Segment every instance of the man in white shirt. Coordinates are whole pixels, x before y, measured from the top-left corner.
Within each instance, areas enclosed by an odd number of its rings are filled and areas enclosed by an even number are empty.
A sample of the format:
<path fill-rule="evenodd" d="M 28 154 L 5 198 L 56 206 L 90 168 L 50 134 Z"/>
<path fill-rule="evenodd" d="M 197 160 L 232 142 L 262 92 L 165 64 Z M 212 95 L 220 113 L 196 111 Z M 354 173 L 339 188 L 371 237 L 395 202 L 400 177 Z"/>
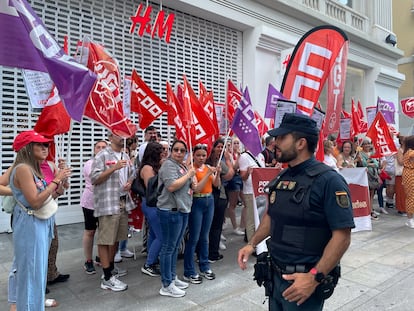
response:
<path fill-rule="evenodd" d="M 239 164 L 240 175 L 243 181 L 243 188 L 244 200 L 246 211 L 246 228 L 247 238 L 249 242 L 255 232 L 254 209 L 254 203 L 253 205 L 254 196 L 251 173 L 253 168 L 265 167 L 265 163 L 264 159 L 263 154 L 259 153 L 258 157 L 254 157 L 248 150 L 240 155 L 238 160 Z"/>

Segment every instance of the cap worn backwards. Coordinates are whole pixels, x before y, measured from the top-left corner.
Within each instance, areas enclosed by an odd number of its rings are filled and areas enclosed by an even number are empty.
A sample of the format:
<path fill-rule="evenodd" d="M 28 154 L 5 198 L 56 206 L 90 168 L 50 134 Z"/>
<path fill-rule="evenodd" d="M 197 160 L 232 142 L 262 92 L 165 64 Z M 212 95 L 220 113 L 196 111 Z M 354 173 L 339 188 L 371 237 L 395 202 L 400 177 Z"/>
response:
<path fill-rule="evenodd" d="M 307 116 L 293 113 L 286 113 L 283 117 L 282 121 L 279 127 L 269 130 L 268 134 L 275 137 L 285 135 L 292 132 L 298 132 L 311 135 L 319 136 L 319 130 L 317 126 L 317 122 Z"/>

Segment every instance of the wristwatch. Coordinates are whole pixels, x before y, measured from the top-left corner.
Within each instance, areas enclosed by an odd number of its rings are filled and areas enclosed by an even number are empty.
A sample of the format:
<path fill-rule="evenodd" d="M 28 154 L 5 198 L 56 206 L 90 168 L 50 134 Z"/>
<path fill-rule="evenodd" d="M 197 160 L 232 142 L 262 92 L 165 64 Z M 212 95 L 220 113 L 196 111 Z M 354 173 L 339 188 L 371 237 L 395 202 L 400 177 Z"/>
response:
<path fill-rule="evenodd" d="M 325 275 L 324 274 L 320 272 L 314 267 L 315 268 L 312 268 L 309 272 L 313 275 L 314 275 L 315 280 L 319 283 L 320 283 L 325 279 Z"/>

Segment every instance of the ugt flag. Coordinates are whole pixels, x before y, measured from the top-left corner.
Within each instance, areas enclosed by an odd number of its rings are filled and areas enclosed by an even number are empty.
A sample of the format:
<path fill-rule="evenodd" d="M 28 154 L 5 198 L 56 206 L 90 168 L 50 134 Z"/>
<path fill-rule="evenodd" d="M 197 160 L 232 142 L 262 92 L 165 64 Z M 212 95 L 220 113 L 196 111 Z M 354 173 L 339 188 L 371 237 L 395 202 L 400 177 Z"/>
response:
<path fill-rule="evenodd" d="M 13 0 L 7 1 L 1 0 L 0 5 L 0 65 L 19 68 L 35 70 L 49 73 L 52 80 L 55 84 L 70 116 L 75 120 L 79 122 L 81 121 L 85 106 L 90 92 L 96 80 L 96 75 L 85 67 L 78 63 L 71 57 L 65 54 L 63 50 L 47 30 L 44 24 L 29 5 L 26 0 Z"/>
<path fill-rule="evenodd" d="M 307 115 L 312 115 L 313 107 L 317 102 L 321 92 L 328 77 L 337 61 L 337 58 L 343 46 L 348 39 L 345 33 L 339 28 L 329 25 L 324 25 L 312 29 L 302 37 L 296 46 L 290 59 L 286 70 L 281 88 L 281 92 L 286 98 L 297 102 L 298 106 L 298 110 Z M 340 83 L 337 88 L 344 87 Z M 327 117 L 329 123 L 329 117 Z"/>

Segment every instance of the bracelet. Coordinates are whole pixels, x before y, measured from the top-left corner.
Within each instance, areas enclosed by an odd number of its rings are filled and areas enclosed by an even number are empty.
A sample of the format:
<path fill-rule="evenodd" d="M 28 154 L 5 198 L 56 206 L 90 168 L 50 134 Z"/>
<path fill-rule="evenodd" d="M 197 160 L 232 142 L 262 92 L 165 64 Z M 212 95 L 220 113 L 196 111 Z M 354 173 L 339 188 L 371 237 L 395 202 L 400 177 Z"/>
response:
<path fill-rule="evenodd" d="M 59 186 L 60 182 L 58 182 L 54 180 L 50 181 L 55 184 L 57 185 L 55 186 Z"/>
<path fill-rule="evenodd" d="M 252 246 L 253 249 L 256 250 L 256 245 L 250 242 L 246 244 Z"/>

